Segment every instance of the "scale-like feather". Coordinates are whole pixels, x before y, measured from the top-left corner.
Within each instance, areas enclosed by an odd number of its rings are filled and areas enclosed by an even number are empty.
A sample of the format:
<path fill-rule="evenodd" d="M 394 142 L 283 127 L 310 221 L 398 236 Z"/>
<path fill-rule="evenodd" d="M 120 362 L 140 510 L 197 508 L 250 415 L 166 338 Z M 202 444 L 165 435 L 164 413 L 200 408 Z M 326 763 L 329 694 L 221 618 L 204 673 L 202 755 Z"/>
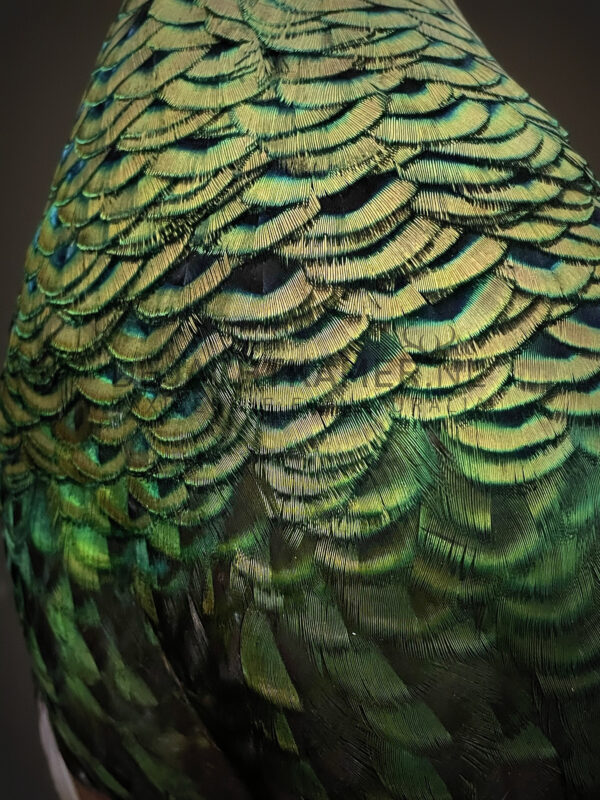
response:
<path fill-rule="evenodd" d="M 3 515 L 16 595 L 38 683 L 59 744 L 71 769 L 114 798 L 271 798 L 413 800 L 598 797 L 600 790 L 600 191 L 585 162 L 571 148 L 561 127 L 498 67 L 450 0 L 127 0 L 106 39 L 29 254 L 0 389 Z"/>

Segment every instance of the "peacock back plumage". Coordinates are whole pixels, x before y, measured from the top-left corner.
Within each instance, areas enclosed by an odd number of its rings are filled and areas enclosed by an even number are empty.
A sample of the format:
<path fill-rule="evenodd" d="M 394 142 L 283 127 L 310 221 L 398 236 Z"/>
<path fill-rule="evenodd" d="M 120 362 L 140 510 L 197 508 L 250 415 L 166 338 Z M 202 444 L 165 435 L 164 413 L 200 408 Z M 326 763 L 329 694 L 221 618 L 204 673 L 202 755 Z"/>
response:
<path fill-rule="evenodd" d="M 557 122 L 500 68 L 450 0 L 126 0 L 104 43 L 28 257 L 0 390 L 3 515 L 15 591 L 38 686 L 69 769 L 114 798 L 193 800 L 472 800 L 596 798 L 600 791 L 600 198 L 599 186 Z"/>

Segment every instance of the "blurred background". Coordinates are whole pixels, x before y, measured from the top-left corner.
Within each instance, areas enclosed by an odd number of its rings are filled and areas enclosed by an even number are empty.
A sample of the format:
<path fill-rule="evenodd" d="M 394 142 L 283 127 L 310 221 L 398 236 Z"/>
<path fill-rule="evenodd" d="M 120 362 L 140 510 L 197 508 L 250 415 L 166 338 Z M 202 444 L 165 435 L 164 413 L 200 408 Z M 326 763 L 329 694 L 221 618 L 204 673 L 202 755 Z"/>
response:
<path fill-rule="evenodd" d="M 119 9 L 120 0 L 29 0 L 24 2 L 3 3 L 0 36 L 0 95 L 4 120 L 0 126 L 0 219 L 2 227 L 2 281 L 0 295 L 0 356 L 2 360 L 15 298 L 20 287 L 23 256 L 39 220 L 58 156 L 68 136 L 75 112 L 108 25 Z M 560 120 L 571 133 L 571 140 L 600 176 L 600 99 L 597 57 L 600 5 L 596 0 L 504 0 L 492 4 L 475 0 L 458 0 L 459 5 L 481 38 L 507 71 Z M 13 604 L 2 553 L 0 560 L 0 796 L 5 800 L 55 800 L 39 745 L 30 670 Z"/>

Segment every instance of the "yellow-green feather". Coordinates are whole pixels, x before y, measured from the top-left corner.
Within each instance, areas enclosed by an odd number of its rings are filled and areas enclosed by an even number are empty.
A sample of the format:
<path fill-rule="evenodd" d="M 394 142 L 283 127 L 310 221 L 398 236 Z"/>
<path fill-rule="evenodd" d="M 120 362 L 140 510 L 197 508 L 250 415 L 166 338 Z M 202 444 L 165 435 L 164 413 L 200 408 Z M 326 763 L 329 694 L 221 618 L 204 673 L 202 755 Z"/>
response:
<path fill-rule="evenodd" d="M 597 183 L 557 122 L 505 74 L 448 0 L 126 0 L 100 54 L 29 255 L 0 390 L 3 513 L 16 593 L 40 689 L 68 764 L 113 797 L 378 799 L 595 797 L 600 791 L 600 546 L 597 525 L 600 514 L 600 195 Z"/>

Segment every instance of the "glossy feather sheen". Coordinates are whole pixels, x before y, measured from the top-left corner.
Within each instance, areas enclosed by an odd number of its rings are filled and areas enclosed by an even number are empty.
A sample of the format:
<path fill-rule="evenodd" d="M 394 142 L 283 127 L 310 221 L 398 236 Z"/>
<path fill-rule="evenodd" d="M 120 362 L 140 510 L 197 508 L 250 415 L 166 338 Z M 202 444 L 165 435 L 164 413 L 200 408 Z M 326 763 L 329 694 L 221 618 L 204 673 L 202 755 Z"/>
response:
<path fill-rule="evenodd" d="M 0 389 L 3 510 L 16 595 L 39 686 L 61 749 L 73 772 L 113 798 L 371 800 L 594 798 L 600 793 L 600 431 L 600 197 L 597 184 L 559 125 L 499 68 L 449 0 L 127 0 L 106 39 L 29 254 Z"/>

